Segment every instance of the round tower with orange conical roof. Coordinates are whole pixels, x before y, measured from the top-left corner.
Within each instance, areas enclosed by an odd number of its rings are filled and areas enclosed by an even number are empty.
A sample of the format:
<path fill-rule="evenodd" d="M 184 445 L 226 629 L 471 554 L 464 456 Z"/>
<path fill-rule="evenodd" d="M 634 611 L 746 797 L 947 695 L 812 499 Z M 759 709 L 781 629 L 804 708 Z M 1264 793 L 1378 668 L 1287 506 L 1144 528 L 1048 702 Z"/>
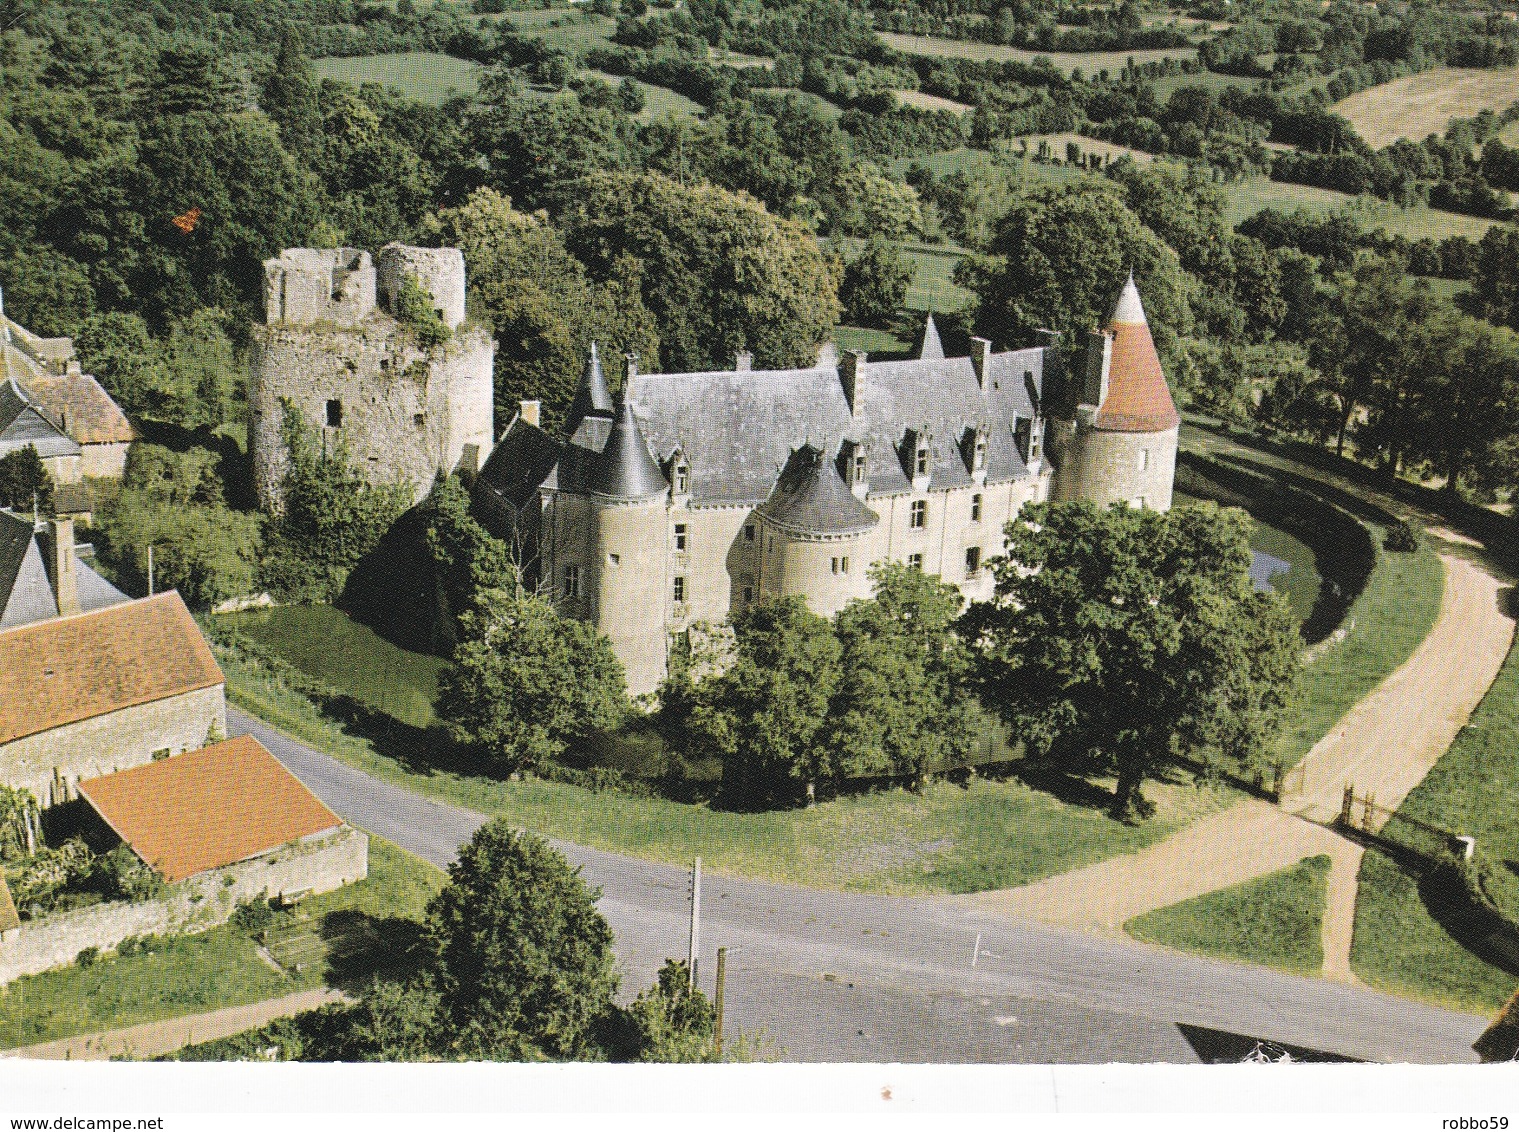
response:
<path fill-rule="evenodd" d="M 1180 418 L 1162 370 L 1136 283 L 1131 272 L 1117 299 L 1106 328 L 1089 334 L 1072 417 L 1062 423 L 1052 453 L 1058 465 L 1051 496 L 1059 500 L 1086 500 L 1105 506 L 1121 502 L 1157 510 L 1169 510 L 1172 500 Z"/>

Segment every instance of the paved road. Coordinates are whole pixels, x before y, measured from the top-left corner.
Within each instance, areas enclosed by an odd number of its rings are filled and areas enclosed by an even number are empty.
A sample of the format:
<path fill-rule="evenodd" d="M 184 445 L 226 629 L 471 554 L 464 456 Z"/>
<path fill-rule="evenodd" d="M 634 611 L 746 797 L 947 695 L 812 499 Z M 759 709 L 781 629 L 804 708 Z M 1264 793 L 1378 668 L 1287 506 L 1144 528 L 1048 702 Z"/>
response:
<path fill-rule="evenodd" d="M 1292 977 L 1248 966 L 1212 962 L 1142 945 L 993 917 L 966 900 L 869 897 L 708 875 L 703 886 L 702 981 L 710 992 L 716 946 L 728 946 L 728 1028 L 755 1035 L 788 1060 L 884 1062 L 1196 1062 L 1200 1056 L 1179 1027 L 1200 1027 L 1367 1060 L 1435 1063 L 1477 1060 L 1469 1047 L 1486 1025 L 1482 1018 L 1442 1011 L 1344 984 Z M 443 866 L 484 818 L 383 782 L 298 743 L 239 712 L 228 712 L 231 733 L 253 733 L 342 817 Z M 664 957 L 686 955 L 687 875 L 678 868 L 566 844 L 558 845 L 603 892 L 599 905 L 616 933 L 627 992 L 650 983 Z M 978 932 L 982 950 L 973 968 L 972 954 Z"/>

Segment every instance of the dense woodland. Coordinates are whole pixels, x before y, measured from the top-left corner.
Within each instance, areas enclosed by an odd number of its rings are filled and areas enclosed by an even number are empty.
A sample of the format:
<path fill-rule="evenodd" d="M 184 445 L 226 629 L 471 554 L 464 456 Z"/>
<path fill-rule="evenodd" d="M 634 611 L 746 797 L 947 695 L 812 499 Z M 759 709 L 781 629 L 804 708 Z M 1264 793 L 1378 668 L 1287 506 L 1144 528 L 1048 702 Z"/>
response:
<path fill-rule="evenodd" d="M 159 547 L 159 578 L 200 607 L 262 587 L 301 601 L 337 598 L 401 514 L 405 492 L 366 488 L 340 452 L 321 451 L 288 423 L 295 459 L 281 517 L 248 510 L 241 352 L 259 311 L 263 259 L 285 246 L 417 242 L 461 246 L 470 272 L 469 315 L 495 332 L 498 425 L 524 396 L 542 399 L 547 427 L 561 426 L 588 343 L 598 340 L 615 385 L 624 351 L 671 370 L 717 367 L 747 348 L 761 367 L 804 363 L 841 323 L 912 339 L 923 312 L 907 309 L 920 247 L 949 251 L 961 300 L 934 311 L 952 347 L 973 332 L 1010 346 L 1051 325 L 1071 344 L 1103 318 L 1118 280 L 1136 271 L 1177 398 L 1197 410 L 1334 447 L 1392 473 L 1431 478 L 1482 503 L 1508 500 L 1519 456 L 1519 231 L 1512 226 L 1519 146 L 1502 138 L 1519 107 L 1488 107 L 1425 138 L 1371 149 L 1333 101 L 1436 66 L 1514 66 L 1519 23 L 1474 5 L 1198 1 L 1180 11 L 1034 0 L 681 0 L 597 0 L 555 13 L 508 0 L 373 3 L 338 0 L 0 1 L 0 276 L 9 315 L 42 335 L 64 334 L 143 430 L 122 490 L 98 509 L 102 557 L 127 586 L 144 581 L 146 545 Z M 794 609 L 736 627 L 740 662 L 708 690 L 672 685 L 668 726 L 687 747 L 723 761 L 727 791 L 757 805 L 818 779 L 922 770 L 865 726 L 872 715 L 822 678 L 848 655 L 889 690 L 907 663 L 911 687 L 959 720 L 975 659 L 905 644 L 881 605 L 829 625 Z M 620 711 L 621 683 L 591 642 L 575 640 L 470 525 L 461 487 L 445 485 L 413 519 L 411 541 L 448 595 L 460 666 L 445 694 L 460 735 L 511 766 L 538 765 Z M 1393 235 L 1358 210 L 1234 209 L 1242 187 L 1268 179 L 1495 222 L 1482 237 Z M 478 90 L 429 104 L 388 86 L 319 79 L 320 59 L 406 51 L 442 53 L 478 65 Z M 554 701 L 554 674 L 492 669 L 502 632 L 584 667 L 583 702 Z M 545 726 L 530 735 L 482 731 L 502 696 L 540 697 Z M 750 750 L 745 735 L 782 700 L 798 724 L 785 751 Z M 891 47 L 887 32 L 959 37 L 960 55 L 906 53 Z M 663 88 L 695 101 L 699 114 L 649 113 L 646 94 Z M 7 496 L 29 500 L 36 474 L 0 467 Z M 821 731 L 825 718 L 865 760 L 859 767 L 828 763 L 845 741 Z M 1039 52 L 1098 52 L 1091 67 L 1059 65 Z M 962 729 L 926 736 L 915 750 L 963 743 Z M 1161 594 L 1169 580 L 1135 566 L 1135 583 Z M 1231 577 L 1217 579 L 1222 601 L 1248 604 Z M 1131 147 L 1139 156 L 1102 157 L 1093 141 Z M 1034 134 L 1076 135 L 1060 155 Z M 1219 535 L 1232 563 L 1242 548 L 1238 532 Z M 1197 532 L 1144 528 L 1161 543 Z"/>

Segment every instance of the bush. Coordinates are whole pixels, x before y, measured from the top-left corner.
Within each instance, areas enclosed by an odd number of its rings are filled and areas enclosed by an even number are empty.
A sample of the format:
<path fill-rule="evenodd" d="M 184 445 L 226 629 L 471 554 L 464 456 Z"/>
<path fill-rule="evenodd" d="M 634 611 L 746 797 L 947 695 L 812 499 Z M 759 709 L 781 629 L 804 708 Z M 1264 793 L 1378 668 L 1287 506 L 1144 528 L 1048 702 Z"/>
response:
<path fill-rule="evenodd" d="M 265 898 L 259 897 L 239 902 L 230 918 L 235 927 L 251 933 L 263 930 L 274 923 L 278 915 L 271 902 Z"/>
<path fill-rule="evenodd" d="M 94 946 L 90 946 L 81 950 L 76 957 L 76 965 L 80 968 L 87 968 L 92 966 L 98 961 L 100 954 L 100 949 Z"/>
<path fill-rule="evenodd" d="M 163 883 L 158 874 L 137 856 L 127 845 L 123 844 L 96 859 L 93 864 L 92 875 L 98 890 L 107 898 L 138 902 L 151 899 L 162 891 Z"/>
<path fill-rule="evenodd" d="M 1399 520 L 1387 528 L 1383 543 L 1384 549 L 1390 552 L 1410 553 L 1418 550 L 1420 543 L 1417 535 L 1409 523 L 1404 520 Z"/>
<path fill-rule="evenodd" d="M 439 316 L 429 296 L 412 276 L 403 274 L 393 301 L 393 312 L 398 322 L 410 329 L 423 349 L 428 350 L 448 340 L 452 332 Z"/>

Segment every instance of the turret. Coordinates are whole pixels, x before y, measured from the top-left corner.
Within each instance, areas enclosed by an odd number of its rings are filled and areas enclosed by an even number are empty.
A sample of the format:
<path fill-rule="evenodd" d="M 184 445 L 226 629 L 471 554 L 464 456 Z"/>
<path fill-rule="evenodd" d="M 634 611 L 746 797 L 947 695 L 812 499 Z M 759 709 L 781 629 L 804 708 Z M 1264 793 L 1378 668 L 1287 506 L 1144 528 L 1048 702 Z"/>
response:
<path fill-rule="evenodd" d="M 669 486 L 649 450 L 626 391 L 602 451 L 586 461 L 584 489 L 591 503 L 594 550 L 591 562 L 596 579 L 595 625 L 609 640 L 626 673 L 628 689 L 634 695 L 654 692 L 667 672 L 667 635 L 663 626 L 681 624 L 689 580 L 671 571 Z"/>
<path fill-rule="evenodd" d="M 940 338 L 931 311 L 927 316 L 925 323 L 918 356 L 921 360 L 942 360 L 945 356 Z"/>
<path fill-rule="evenodd" d="M 1117 299 L 1105 329 L 1089 335 L 1074 419 L 1062 422 L 1055 457 L 1059 467 L 1054 493 L 1057 499 L 1093 501 L 1104 505 L 1120 502 L 1166 511 L 1171 504 L 1180 417 L 1169 391 L 1138 289 L 1131 272 Z"/>
<path fill-rule="evenodd" d="M 587 417 L 611 419 L 615 414 L 614 406 L 600 362 L 597 344 L 593 341 L 571 406 L 568 423 L 571 434 Z"/>

